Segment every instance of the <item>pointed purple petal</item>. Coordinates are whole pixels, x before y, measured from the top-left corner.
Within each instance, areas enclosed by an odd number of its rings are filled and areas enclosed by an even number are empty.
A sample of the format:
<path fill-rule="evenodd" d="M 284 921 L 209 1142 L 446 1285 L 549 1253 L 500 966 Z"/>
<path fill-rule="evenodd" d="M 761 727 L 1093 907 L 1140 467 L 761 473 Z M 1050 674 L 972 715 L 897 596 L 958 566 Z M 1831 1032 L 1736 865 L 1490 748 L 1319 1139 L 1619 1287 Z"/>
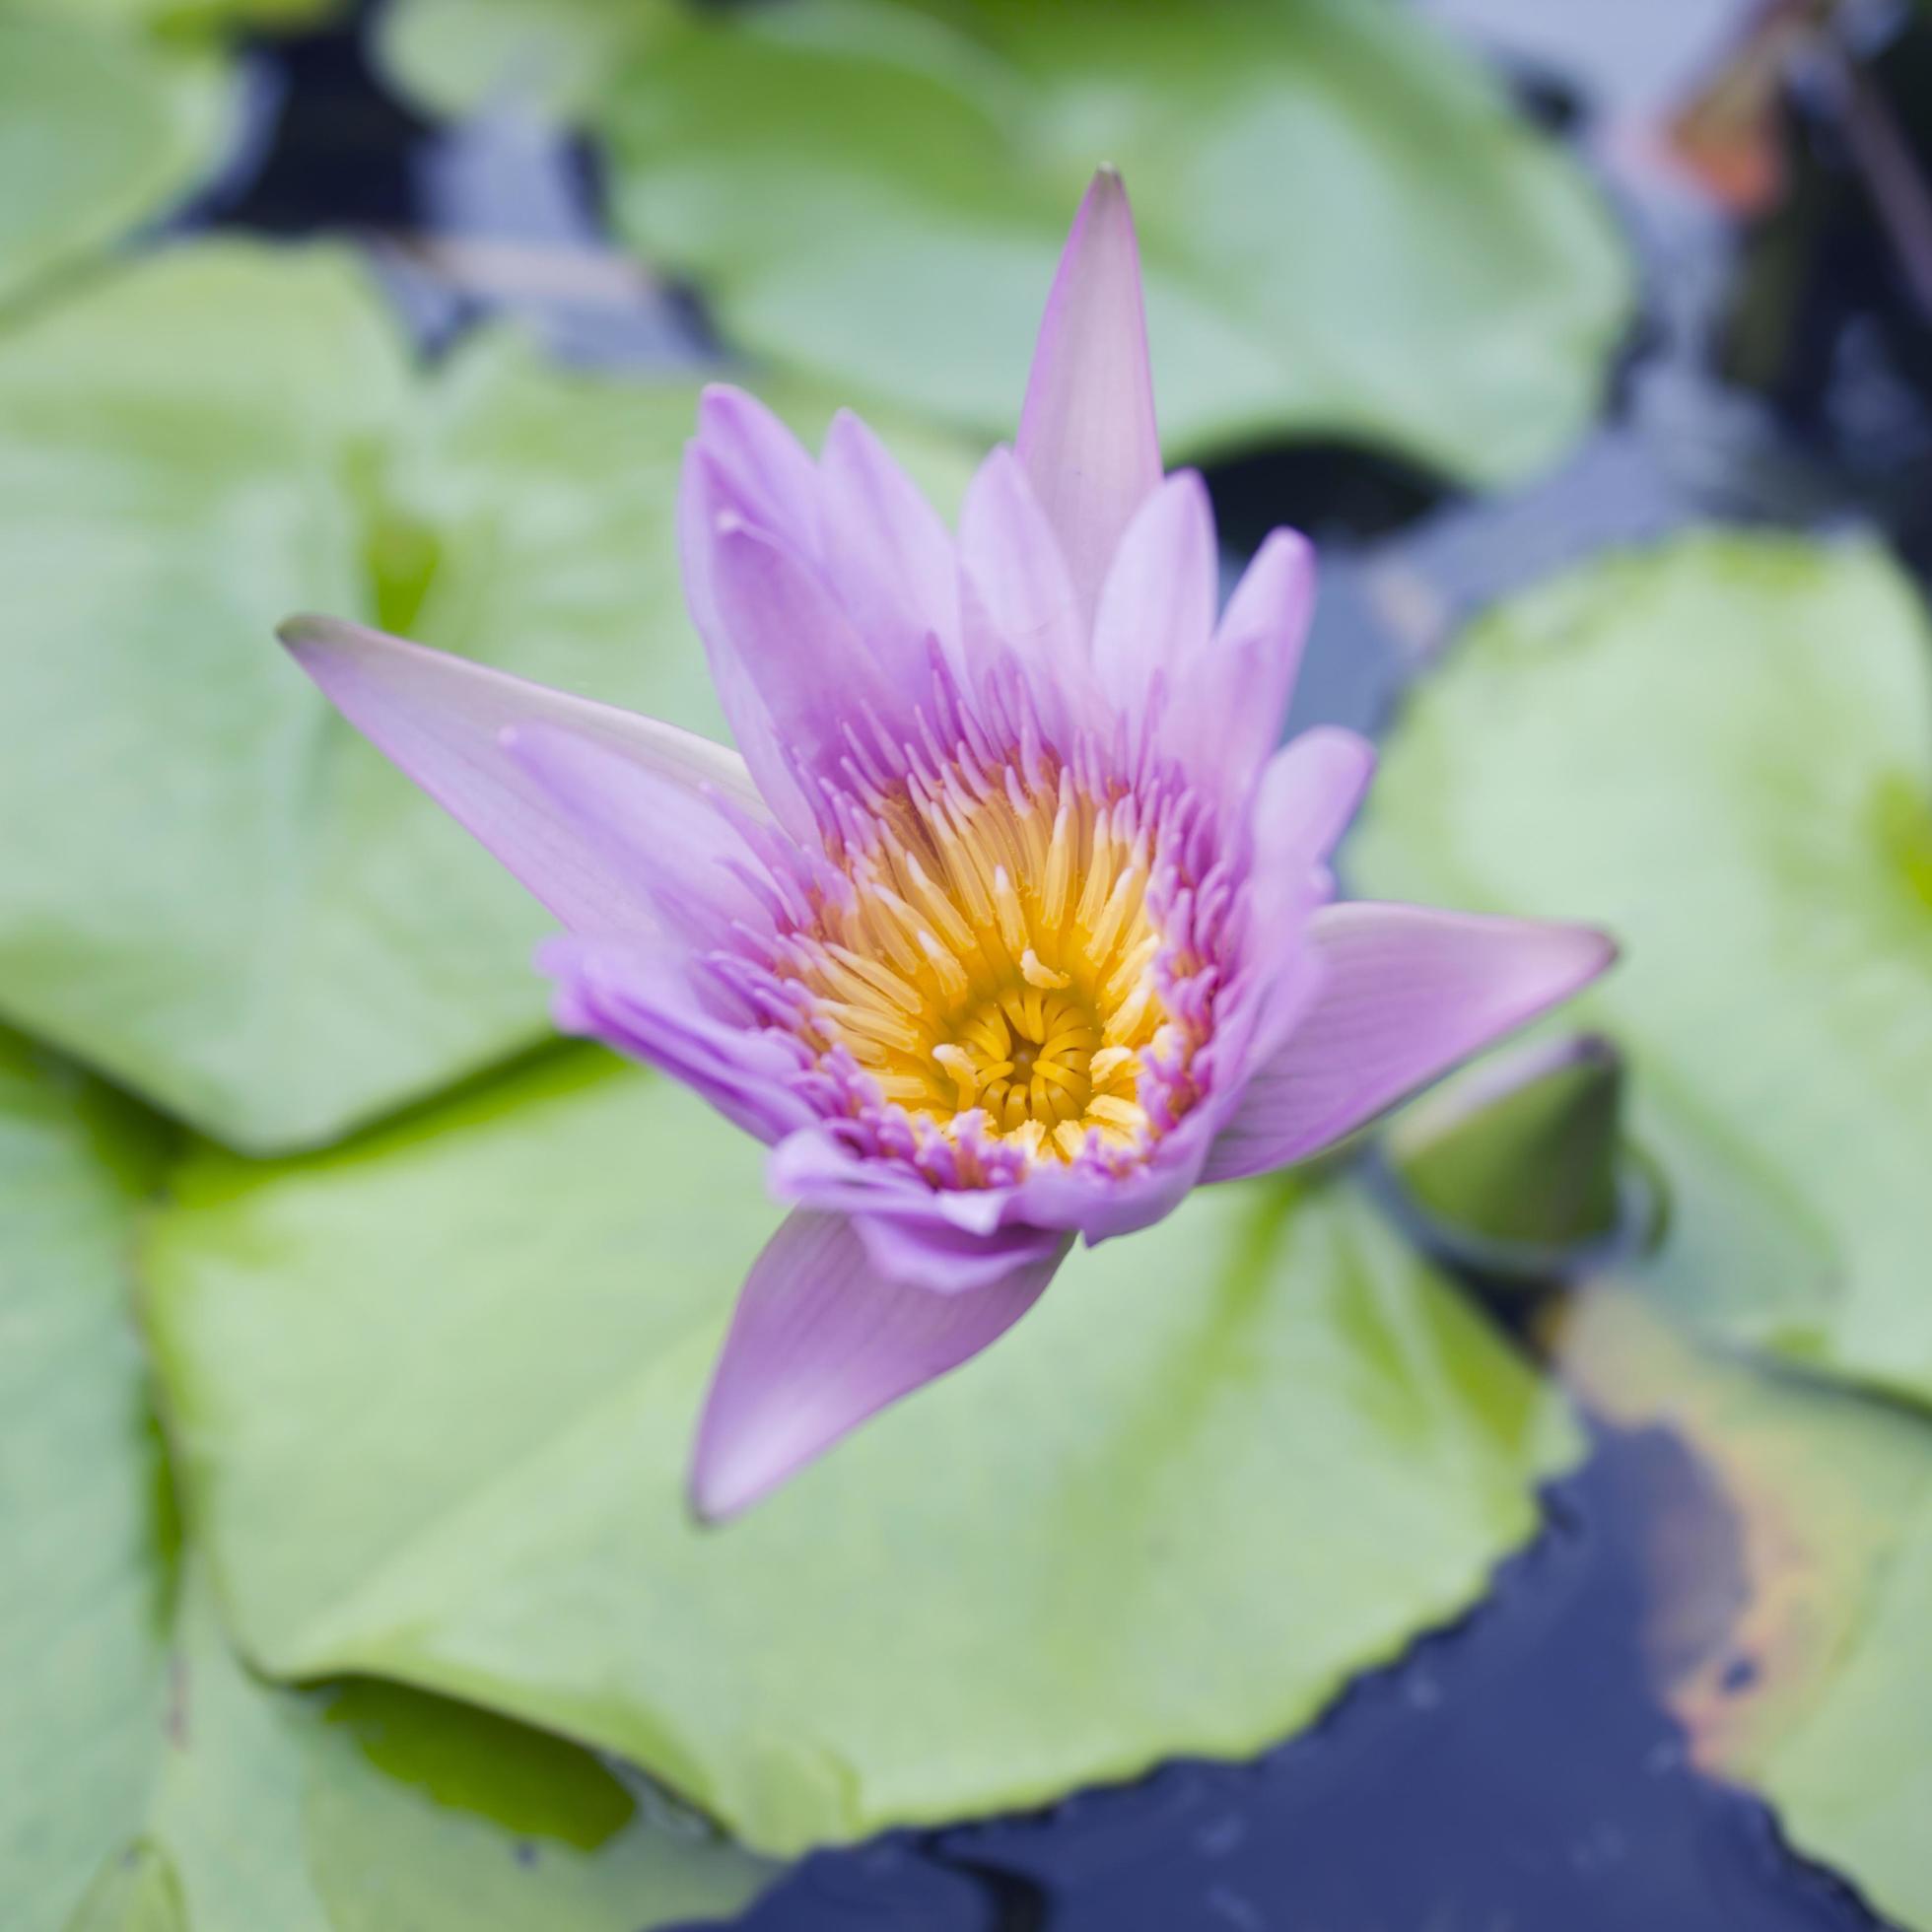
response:
<path fill-rule="evenodd" d="M 1266 1063 L 1305 1012 L 1322 979 L 1324 964 L 1309 934 L 1311 916 L 1335 894 L 1328 859 L 1366 790 L 1376 760 L 1372 745 L 1345 727 L 1321 726 L 1300 734 L 1268 760 L 1250 805 L 1254 863 L 1249 926 L 1238 970 L 1221 1000 L 1209 1053 L 1223 1104 L 1245 1083 L 1250 1069 Z"/>
<path fill-rule="evenodd" d="M 720 612 L 716 582 L 717 533 L 722 518 L 743 516 L 726 473 L 701 443 L 689 447 L 681 477 L 677 513 L 680 565 L 687 604 L 704 646 L 713 683 L 734 738 L 757 789 L 775 816 L 794 838 L 811 840 L 816 834 L 815 815 L 797 780 L 764 695 Z"/>
<path fill-rule="evenodd" d="M 1065 248 L 1039 335 L 1016 443 L 1017 453 L 1062 543 L 1082 612 L 1090 620 L 1117 544 L 1136 512 L 1161 479 L 1137 240 L 1126 193 L 1118 174 L 1103 169 L 1089 186 Z"/>
<path fill-rule="evenodd" d="M 1342 726 L 1322 725 L 1300 733 L 1269 759 L 1256 790 L 1252 810 L 1257 875 L 1263 882 L 1324 863 L 1350 821 L 1365 793 L 1375 767 L 1375 748 L 1358 734 Z"/>
<path fill-rule="evenodd" d="M 910 655 L 921 671 L 928 660 L 928 640 L 936 640 L 953 663 L 959 660 L 958 568 L 953 539 L 940 518 L 867 426 L 849 411 L 840 411 L 830 427 L 821 465 L 822 551 L 826 575 L 836 596 L 862 635 L 875 645 Z"/>
<path fill-rule="evenodd" d="M 726 512 L 719 518 L 713 532 L 711 568 L 720 625 L 762 699 L 789 763 L 803 783 L 812 774 L 838 775 L 849 750 L 846 727 L 862 720 L 867 707 L 883 717 L 896 712 L 896 696 L 861 636 L 814 570 L 779 540 Z"/>
<path fill-rule="evenodd" d="M 816 555 L 820 544 L 821 514 L 819 469 L 803 446 L 766 405 L 733 384 L 708 384 L 700 398 L 695 448 L 703 450 L 729 484 L 732 500 L 749 520 L 782 537 L 805 555 Z"/>
<path fill-rule="evenodd" d="M 1173 688 L 1161 739 L 1187 766 L 1230 799 L 1245 799 L 1270 754 L 1278 744 L 1314 605 L 1316 575 L 1313 547 L 1296 531 L 1280 528 L 1272 532 L 1242 577 L 1199 664 Z"/>
<path fill-rule="evenodd" d="M 1310 927 L 1324 969 L 1318 994 L 1285 1042 L 1255 1075 L 1208 1160 L 1208 1179 L 1223 1180 L 1260 1172 L 1313 1155 L 1465 1059 L 1577 992 L 1612 964 L 1616 947 L 1606 934 L 1586 927 L 1536 923 L 1399 905 L 1352 903 L 1321 908 Z"/>
<path fill-rule="evenodd" d="M 291 654 L 348 720 L 477 838 L 564 923 L 595 930 L 650 921 L 630 878 L 586 832 L 583 822 L 502 748 L 502 734 L 512 727 L 542 724 L 577 734 L 663 786 L 691 791 L 711 785 L 762 817 L 764 811 L 743 762 L 735 753 L 675 726 L 549 690 L 443 652 L 433 651 L 337 618 L 303 616 L 290 619 L 278 633 Z"/>
<path fill-rule="evenodd" d="M 1063 731 L 1099 716 L 1098 687 L 1092 670 L 1088 634 L 1060 546 L 1024 471 L 1009 448 L 995 448 L 977 471 L 962 507 L 959 544 L 968 661 L 978 668 L 1000 650 L 1010 650 L 1023 665 L 1050 728 Z"/>
<path fill-rule="evenodd" d="M 1197 473 L 1184 470 L 1167 479 L 1141 506 L 1125 532 L 1102 589 L 1093 632 L 1093 661 L 1102 692 L 1114 711 L 1128 719 L 1138 740 L 1140 728 L 1151 725 L 1157 735 L 1177 693 L 1206 667 L 1215 616 L 1217 566 L 1213 518 L 1206 487 Z"/>
<path fill-rule="evenodd" d="M 799 1209 L 790 1216 L 753 1266 L 743 1289 L 701 1419 L 691 1482 L 692 1507 L 708 1521 L 731 1515 L 764 1495 L 865 1419 L 976 1354 L 1011 1326 L 1037 1300 L 1065 1251 L 1024 1264 L 994 1284 L 951 1294 L 889 1283 L 875 1269 L 859 1234 L 846 1217 Z"/>

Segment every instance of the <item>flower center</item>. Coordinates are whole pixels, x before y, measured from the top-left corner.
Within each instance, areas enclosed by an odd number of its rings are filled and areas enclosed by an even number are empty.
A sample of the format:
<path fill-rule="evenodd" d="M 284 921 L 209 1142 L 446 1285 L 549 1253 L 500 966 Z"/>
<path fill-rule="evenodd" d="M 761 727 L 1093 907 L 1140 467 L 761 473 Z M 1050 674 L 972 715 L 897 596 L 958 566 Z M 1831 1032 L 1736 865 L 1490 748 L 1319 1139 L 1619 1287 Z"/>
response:
<path fill-rule="evenodd" d="M 1165 941 L 1148 897 L 1159 865 L 1159 828 L 1132 795 L 1096 795 L 1066 769 L 1023 775 L 1015 763 L 989 769 L 965 754 L 935 777 L 917 773 L 893 790 L 869 789 L 841 819 L 844 830 L 831 855 L 844 887 L 819 894 L 814 919 L 792 932 L 781 970 L 809 995 L 798 1028 L 817 1054 L 848 1053 L 885 1100 L 955 1140 L 976 1136 L 1012 1142 L 1028 1155 L 1074 1159 L 1095 1142 L 1118 1151 L 1144 1141 L 1152 1130 L 1143 1084 L 1149 1060 L 1184 1067 L 1193 1041 L 1168 1018 L 1155 969 Z"/>
<path fill-rule="evenodd" d="M 1135 1098 L 1135 1054 L 1129 1047 L 1102 1045 L 1104 1025 L 1087 1001 L 1068 993 L 1020 983 L 952 1022 L 951 1037 L 933 1048 L 932 1057 L 956 1084 L 958 1110 L 984 1109 L 990 1129 L 1018 1137 L 1035 1149 L 1065 1125 L 1080 1136 L 1087 1120 L 1131 1133 L 1146 1124 Z"/>

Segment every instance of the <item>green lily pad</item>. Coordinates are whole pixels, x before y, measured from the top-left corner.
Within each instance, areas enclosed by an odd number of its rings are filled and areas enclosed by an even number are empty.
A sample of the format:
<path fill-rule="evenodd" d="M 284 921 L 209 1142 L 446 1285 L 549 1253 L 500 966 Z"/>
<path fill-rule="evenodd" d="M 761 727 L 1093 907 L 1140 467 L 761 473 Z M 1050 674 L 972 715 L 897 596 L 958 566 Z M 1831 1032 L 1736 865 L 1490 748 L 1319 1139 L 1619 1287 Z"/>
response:
<path fill-rule="evenodd" d="M 91 1887 L 67 1924 L 66 1932 L 191 1932 L 178 1877 L 167 1855 L 144 1839 L 115 1854 Z"/>
<path fill-rule="evenodd" d="M 548 1036 L 544 990 L 528 959 L 549 922 L 500 868 L 339 720 L 273 642 L 273 625 L 304 607 L 368 619 L 535 678 L 724 733 L 681 601 L 671 521 L 678 457 L 694 421 L 696 385 L 558 375 L 506 335 L 477 340 L 428 380 L 416 377 L 387 314 L 349 255 L 229 242 L 158 253 L 0 343 L 0 640 L 17 672 L 0 717 L 0 813 L 25 828 L 0 871 L 0 1010 L 218 1138 L 256 1150 L 316 1142 Z M 963 486 L 956 452 L 927 440 L 904 453 L 944 495 Z M 831 410 L 794 393 L 778 398 L 816 434 Z"/>
<path fill-rule="evenodd" d="M 1795 1845 L 1849 1876 L 1879 1911 L 1900 1926 L 1932 1926 L 1932 1851 L 1924 1827 L 1932 1811 L 1932 1426 L 1907 1411 L 1695 1346 L 1635 1294 L 1609 1290 L 1586 1297 L 1563 1331 L 1560 1352 L 1568 1373 L 1592 1408 L 1623 1426 L 1666 1424 L 1687 1441 L 1714 1477 L 1724 1523 L 1701 1533 L 1687 1525 L 1653 1540 L 1653 1652 L 1661 1687 L 1703 1769 L 1761 1788 Z"/>
<path fill-rule="evenodd" d="M 0 1547 L 6 1551 L 6 1588 L 0 1591 L 0 1892 L 11 1921 L 37 1930 L 62 1923 L 109 1840 L 138 1816 L 147 1767 L 142 1739 L 159 1732 L 166 1696 L 162 1655 L 174 1541 L 158 1440 L 145 1409 L 139 1348 L 125 1305 L 125 1268 L 136 1203 L 159 1178 L 162 1145 L 154 1126 L 10 1036 L 0 1035 Z"/>
<path fill-rule="evenodd" d="M 131 231 L 166 214 L 214 165 L 228 134 L 229 84 L 223 59 L 207 45 L 158 39 L 86 15 L 82 9 L 0 0 L 0 308 L 43 279 L 96 255 Z"/>
<path fill-rule="evenodd" d="M 1932 1295 L 1926 1292 L 1924 1180 L 1932 1159 L 1932 654 L 1922 609 L 1904 578 L 1876 548 L 1706 533 L 1594 565 L 1520 598 L 1480 622 L 1410 701 L 1347 860 L 1354 882 L 1375 894 L 1592 920 L 1620 935 L 1624 961 L 1571 1015 L 1610 1033 L 1630 1053 L 1634 1135 L 1665 1167 L 1721 1176 L 1672 1204 L 1683 1224 L 1672 1279 L 1680 1305 L 1729 1335 L 1923 1401 L 1932 1400 Z"/>
<path fill-rule="evenodd" d="M 738 1910 L 769 1881 L 771 1869 L 690 1825 L 648 1822 L 624 1787 L 586 1752 L 500 1718 L 400 1687 L 363 1682 L 311 1694 L 273 1690 L 253 1679 L 232 1655 L 205 1589 L 191 1580 L 169 1660 L 167 1729 L 154 1735 L 142 1837 L 109 1855 L 77 1911 L 69 1932 L 314 1932 L 406 1926 L 426 1932 L 639 1932 Z"/>
<path fill-rule="evenodd" d="M 375 57 L 389 84 L 427 113 L 456 118 L 506 104 L 571 119 L 589 109 L 613 74 L 646 53 L 681 17 L 680 0 L 391 0 L 373 20 Z"/>
<path fill-rule="evenodd" d="M 1572 1035 L 1534 1042 L 1488 1058 L 1406 1109 L 1387 1132 L 1386 1152 L 1410 1202 L 1427 1217 L 1439 1235 L 1491 1262 L 1491 1272 L 1548 1278 L 1549 1267 L 1579 1247 L 1614 1234 L 1619 1219 L 1622 1066 L 1613 1046 L 1596 1036 Z"/>
<path fill-rule="evenodd" d="M 1035 0 L 805 0 L 658 27 L 628 63 L 595 64 L 608 43 L 609 8 L 581 3 L 562 14 L 505 0 L 392 0 L 384 41 L 419 95 L 437 96 L 435 74 L 486 44 L 507 50 L 487 89 L 467 82 L 464 98 L 518 99 L 560 70 L 605 77 L 582 110 L 608 147 L 616 220 L 649 261 L 698 282 L 727 339 L 772 363 L 993 436 L 1012 434 L 1037 322 L 1069 221 L 1097 163 L 1124 170 L 1139 225 L 1163 430 L 1170 453 L 1194 458 L 1282 436 L 1351 438 L 1480 484 L 1514 478 L 1554 458 L 1589 420 L 1631 307 L 1630 271 L 1602 206 L 1557 147 L 1514 116 L 1496 88 L 1409 9 L 1343 0 L 1205 0 L 1183 7 Z M 539 20 L 519 43 L 509 19 Z M 525 54 L 547 47 L 534 82 Z"/>
<path fill-rule="evenodd" d="M 177 1589 L 177 1530 L 127 1300 L 126 1265 L 137 1206 L 161 1177 L 162 1133 L 149 1119 L 10 1036 L 0 1036 L 0 1544 L 7 1551 L 7 1588 L 0 1595 L 0 1891 L 11 1932 L 313 1932 L 406 1925 L 427 1932 L 622 1932 L 738 1906 L 764 1881 L 765 1870 L 736 1851 L 640 1816 L 634 1799 L 586 1753 L 521 1727 L 398 1687 L 359 1684 L 303 1695 L 260 1686 L 231 1658 L 198 1583 Z"/>
<path fill-rule="evenodd" d="M 291 31 L 313 27 L 345 9 L 348 0 L 0 0 L 0 4 L 93 18 L 128 27 L 145 26 L 173 37 L 223 30 Z"/>
<path fill-rule="evenodd" d="M 1566 1421 L 1510 1350 L 1344 1187 L 1247 1186 L 1209 1191 L 1157 1229 L 1074 1258 L 1037 1312 L 982 1359 L 877 1421 L 743 1519 L 707 1532 L 686 1516 L 682 1480 L 698 1404 L 740 1276 L 779 1217 L 756 1187 L 757 1151 L 678 1087 L 587 1053 L 577 1053 L 328 1155 L 262 1167 L 207 1150 L 185 1164 L 146 1245 L 147 1307 L 174 1440 L 235 1629 L 252 1658 L 278 1676 L 366 1671 L 451 1692 L 632 1757 L 759 1848 L 775 1852 L 1048 1798 L 1178 1753 L 1246 1754 L 1312 1717 L 1348 1676 L 1463 1607 L 1537 1519 L 1530 1485 L 1573 1448 Z"/>

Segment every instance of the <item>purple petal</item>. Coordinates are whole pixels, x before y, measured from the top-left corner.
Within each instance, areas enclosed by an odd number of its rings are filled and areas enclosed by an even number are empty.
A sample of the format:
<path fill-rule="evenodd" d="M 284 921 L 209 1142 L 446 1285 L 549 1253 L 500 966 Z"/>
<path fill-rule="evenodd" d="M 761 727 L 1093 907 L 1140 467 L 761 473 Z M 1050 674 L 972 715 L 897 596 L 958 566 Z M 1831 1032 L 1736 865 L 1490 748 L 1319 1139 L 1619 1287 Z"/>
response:
<path fill-rule="evenodd" d="M 838 775 L 849 750 L 846 725 L 862 722 L 867 709 L 883 717 L 895 714 L 898 701 L 855 627 L 812 566 L 775 537 L 726 511 L 719 516 L 711 532 L 709 569 L 720 633 L 761 699 L 786 762 L 802 782 L 815 773 Z"/>
<path fill-rule="evenodd" d="M 1271 533 L 1236 586 L 1208 649 L 1187 675 L 1174 683 L 1161 736 L 1188 768 L 1218 786 L 1224 798 L 1246 799 L 1263 765 L 1279 741 L 1315 598 L 1316 571 L 1313 547 L 1298 532 L 1283 527 Z"/>
<path fill-rule="evenodd" d="M 841 1141 L 832 1128 L 821 1122 L 775 1146 L 767 1168 L 767 1186 L 775 1199 L 822 1210 L 858 1215 L 904 1216 L 940 1221 L 971 1236 L 988 1236 L 1000 1227 L 1011 1193 L 1007 1189 L 935 1190 L 904 1166 L 866 1157 Z"/>
<path fill-rule="evenodd" d="M 1207 1149 L 1198 1115 L 1191 1115 L 1156 1144 L 1149 1161 L 1121 1175 L 1052 1160 L 1037 1164 L 1012 1186 L 935 1191 L 904 1167 L 866 1157 L 844 1144 L 823 1122 L 775 1145 L 767 1165 L 767 1185 L 774 1198 L 805 1208 L 848 1214 L 864 1223 L 894 1222 L 910 1231 L 929 1229 L 942 1254 L 952 1238 L 1014 1240 L 1044 1233 L 1084 1235 L 1091 1243 L 1148 1225 L 1169 1213 L 1194 1184 Z M 945 1269 L 922 1271 L 915 1277 L 945 1292 L 957 1278 Z"/>
<path fill-rule="evenodd" d="M 1197 472 L 1183 471 L 1165 480 L 1138 511 L 1122 538 L 1102 590 L 1093 632 L 1093 660 L 1102 691 L 1113 710 L 1130 721 L 1135 743 L 1149 723 L 1157 729 L 1176 694 L 1205 668 L 1215 618 L 1217 563 L 1212 512 L 1206 488 Z"/>
<path fill-rule="evenodd" d="M 1333 897 L 1334 881 L 1326 861 L 1364 794 L 1376 761 L 1372 745 L 1345 727 L 1321 726 L 1300 734 L 1271 758 L 1255 791 L 1251 813 L 1254 847 L 1250 928 L 1237 980 L 1222 1002 L 1213 1048 L 1223 1080 L 1243 1083 L 1251 1067 L 1268 1061 L 1305 1010 L 1326 968 L 1308 937 L 1314 911 Z"/>
<path fill-rule="evenodd" d="M 1091 619 L 1116 547 L 1131 518 L 1161 478 L 1138 248 L 1126 192 L 1116 172 L 1101 170 L 1082 202 L 1061 260 L 1037 343 L 1016 444 L 1017 453 L 1060 539 L 1083 616 Z"/>
<path fill-rule="evenodd" d="M 651 1065 L 690 1087 L 738 1127 L 769 1144 L 795 1135 L 816 1118 L 792 1087 L 804 1056 L 788 1035 L 761 1030 L 753 1014 L 715 983 L 677 945 L 647 940 L 588 940 L 564 936 L 548 943 L 537 962 L 556 982 L 553 1009 L 560 1030 L 598 1040 L 618 1052 Z"/>
<path fill-rule="evenodd" d="M 285 622 L 278 634 L 293 656 L 350 722 L 474 835 L 565 924 L 590 931 L 651 924 L 634 875 L 586 831 L 586 822 L 503 749 L 505 730 L 542 724 L 590 742 L 669 794 L 712 786 L 762 817 L 763 809 L 744 763 L 734 752 L 669 724 L 591 703 L 339 619 L 303 615 Z"/>
<path fill-rule="evenodd" d="M 673 935 L 696 947 L 726 943 L 734 925 L 767 932 L 772 924 L 770 905 L 751 888 L 757 865 L 741 835 L 712 796 L 627 761 L 602 744 L 561 726 L 540 723 L 511 725 L 500 736 L 505 753 L 537 783 L 564 820 L 578 828 L 584 845 L 628 889 L 617 911 L 644 902 Z M 594 926 L 583 919 L 571 923 L 581 932 L 606 932 L 636 926 L 620 917 Z"/>
<path fill-rule="evenodd" d="M 1613 963 L 1616 947 L 1606 934 L 1586 927 L 1536 923 L 1399 905 L 1352 903 L 1321 908 L 1310 928 L 1323 969 L 1319 992 L 1285 1042 L 1253 1077 L 1208 1159 L 1207 1178 L 1224 1181 L 1308 1158 L 1405 1096 L 1581 989 Z"/>
<path fill-rule="evenodd" d="M 795 839 L 810 840 L 816 836 L 816 817 L 798 782 L 762 691 L 720 613 L 715 578 L 718 528 L 723 518 L 743 516 L 727 472 L 701 443 L 690 446 L 680 480 L 677 518 L 680 565 L 688 607 L 703 642 L 715 690 L 757 790 L 781 823 Z M 815 488 L 817 473 L 806 464 Z"/>
<path fill-rule="evenodd" d="M 972 1293 L 995 1286 L 1020 1267 L 1058 1259 L 1069 1237 L 1058 1230 L 1020 1225 L 1002 1228 L 992 1235 L 977 1235 L 930 1215 L 859 1214 L 852 1218 L 871 1264 L 888 1282 L 941 1294 Z"/>
<path fill-rule="evenodd" d="M 1039 1298 L 1065 1250 L 1022 1264 L 994 1284 L 950 1295 L 892 1283 L 874 1268 L 860 1235 L 846 1217 L 802 1209 L 793 1212 L 754 1264 L 741 1294 L 700 1423 L 691 1484 L 692 1507 L 705 1519 L 718 1521 L 760 1498 L 869 1416 L 972 1357 L 1011 1326 Z"/>
<path fill-rule="evenodd" d="M 1020 1263 L 1042 1258 L 1064 1238 L 1065 1226 L 1030 1223 L 1015 1213 L 1018 1191 L 1012 1188 L 936 1190 L 897 1164 L 869 1159 L 840 1141 L 834 1129 L 821 1122 L 774 1145 L 767 1167 L 768 1186 L 775 1199 L 805 1208 L 851 1216 L 876 1269 L 889 1280 L 944 1293 L 973 1289 L 1002 1276 Z"/>
<path fill-rule="evenodd" d="M 1236 1103 L 1254 1068 L 1266 1063 L 1309 1005 L 1322 977 L 1323 963 L 1309 936 L 1311 917 L 1335 892 L 1328 858 L 1366 788 L 1376 757 L 1369 742 L 1342 727 L 1321 726 L 1299 735 L 1270 759 L 1248 804 L 1251 841 L 1247 919 L 1217 1003 L 1214 1030 L 1199 1061 L 1207 1075 L 1208 1106 L 1203 1110 L 1218 1123 Z"/>
<path fill-rule="evenodd" d="M 700 398 L 695 448 L 703 451 L 729 484 L 731 499 L 749 520 L 778 535 L 807 556 L 816 556 L 821 540 L 820 475 L 813 458 L 775 414 L 755 397 L 730 384 L 708 384 Z"/>
<path fill-rule="evenodd" d="M 909 655 L 920 671 L 928 660 L 928 641 L 937 641 L 951 661 L 958 662 L 959 631 L 958 566 L 953 540 L 943 521 L 866 425 L 849 411 L 841 411 L 831 424 L 822 460 L 821 538 L 825 572 L 837 597 L 862 634 L 875 646 Z"/>
<path fill-rule="evenodd" d="M 1090 1246 L 1150 1226 L 1172 1212 L 1197 1182 L 1206 1150 L 1200 1118 L 1193 1114 L 1157 1142 L 1147 1161 L 1119 1176 L 1060 1162 L 1042 1162 L 1033 1167 L 1010 1193 L 1005 1211 L 1013 1224 L 1077 1232 Z"/>
<path fill-rule="evenodd" d="M 1299 734 L 1270 758 L 1255 792 L 1251 813 L 1257 891 L 1300 897 L 1308 873 L 1320 867 L 1325 879 L 1327 859 L 1352 818 L 1374 772 L 1376 754 L 1370 742 L 1346 727 L 1323 725 Z"/>
<path fill-rule="evenodd" d="M 1067 731 L 1100 713 L 1087 633 L 1059 542 L 1018 460 L 1004 447 L 994 449 L 976 473 L 962 507 L 959 544 L 968 661 L 977 668 L 999 650 L 1010 650 L 1023 665 L 1051 728 Z"/>

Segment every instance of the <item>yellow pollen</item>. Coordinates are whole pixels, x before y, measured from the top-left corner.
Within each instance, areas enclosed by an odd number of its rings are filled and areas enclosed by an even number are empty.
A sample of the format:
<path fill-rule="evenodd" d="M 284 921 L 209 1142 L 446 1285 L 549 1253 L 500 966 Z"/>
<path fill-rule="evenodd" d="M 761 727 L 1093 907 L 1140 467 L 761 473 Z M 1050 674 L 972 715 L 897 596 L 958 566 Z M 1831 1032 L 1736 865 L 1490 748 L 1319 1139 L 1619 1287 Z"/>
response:
<path fill-rule="evenodd" d="M 786 936 L 773 968 L 811 995 L 803 1035 L 821 1055 L 842 1047 L 877 1084 L 881 1095 L 953 1138 L 970 1115 L 982 1135 L 1011 1143 L 1030 1159 L 1077 1159 L 1097 1135 L 1103 1147 L 1134 1149 L 1153 1132 L 1139 1096 L 1144 1052 L 1159 1046 L 1161 1067 L 1184 1066 L 1197 1041 L 1164 1009 L 1154 972 L 1163 941 L 1144 901 L 1154 854 L 1131 807 L 1087 796 L 1065 770 L 1031 787 L 1011 768 L 915 784 L 872 801 L 872 833 L 862 846 L 831 851 L 854 890 L 844 901 L 823 900 L 813 925 Z"/>

